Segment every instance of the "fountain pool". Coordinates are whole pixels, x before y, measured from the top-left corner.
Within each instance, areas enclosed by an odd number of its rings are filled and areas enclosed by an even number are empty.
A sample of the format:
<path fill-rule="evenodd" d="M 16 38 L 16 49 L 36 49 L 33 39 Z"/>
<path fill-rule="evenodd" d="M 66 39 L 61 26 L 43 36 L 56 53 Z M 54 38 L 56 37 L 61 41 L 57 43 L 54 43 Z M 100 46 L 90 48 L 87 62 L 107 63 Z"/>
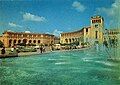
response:
<path fill-rule="evenodd" d="M 107 61 L 107 57 L 108 57 L 107 53 L 103 51 L 97 51 L 92 49 L 88 49 L 86 50 L 68 51 L 54 52 L 38 55 L 31 56 L 27 57 L 21 57 L 11 58 L 1 59 L 0 62 L 0 85 L 120 85 L 120 63 L 118 62 Z"/>

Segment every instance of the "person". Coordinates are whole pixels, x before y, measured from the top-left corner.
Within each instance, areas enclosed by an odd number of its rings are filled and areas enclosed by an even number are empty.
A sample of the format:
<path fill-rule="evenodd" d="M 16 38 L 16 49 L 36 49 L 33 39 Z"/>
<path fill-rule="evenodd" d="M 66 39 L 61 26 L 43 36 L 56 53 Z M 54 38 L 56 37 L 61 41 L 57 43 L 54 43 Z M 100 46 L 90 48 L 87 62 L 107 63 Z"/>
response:
<path fill-rule="evenodd" d="M 15 46 L 13 52 L 13 53 L 17 53 Z"/>
<path fill-rule="evenodd" d="M 14 50 L 14 46 L 12 46 L 11 51 L 12 53 Z"/>
<path fill-rule="evenodd" d="M 106 40 L 103 42 L 103 45 L 108 48 L 108 44 Z"/>
<path fill-rule="evenodd" d="M 41 54 L 43 50 L 43 49 L 41 45 L 40 50 Z"/>
<path fill-rule="evenodd" d="M 43 52 L 45 52 L 45 47 L 43 47 Z"/>
<path fill-rule="evenodd" d="M 4 46 L 1 51 L 1 54 L 4 55 L 6 53 L 5 48 Z"/>

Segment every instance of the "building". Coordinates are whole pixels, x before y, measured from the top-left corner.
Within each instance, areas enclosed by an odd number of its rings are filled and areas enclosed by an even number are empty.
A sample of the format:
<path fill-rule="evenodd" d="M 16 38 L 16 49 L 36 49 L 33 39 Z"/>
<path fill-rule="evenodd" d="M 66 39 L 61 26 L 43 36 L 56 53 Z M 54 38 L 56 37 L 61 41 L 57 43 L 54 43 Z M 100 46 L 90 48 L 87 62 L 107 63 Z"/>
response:
<path fill-rule="evenodd" d="M 54 40 L 54 44 L 60 44 L 60 38 L 56 36 L 55 36 Z"/>
<path fill-rule="evenodd" d="M 104 33 L 104 41 L 107 42 L 108 47 L 110 48 L 108 52 L 110 53 L 108 54 L 112 57 L 111 58 L 115 59 L 119 59 L 120 55 L 120 29 L 106 29 Z"/>
<path fill-rule="evenodd" d="M 120 34 L 120 29 L 105 29 L 104 35 L 104 39 L 108 39 L 106 40 L 111 39 L 117 39 L 118 38 L 118 34 Z"/>
<path fill-rule="evenodd" d="M 104 19 L 100 16 L 93 16 L 95 17 L 91 17 L 90 23 L 91 22 L 90 26 L 86 27 L 84 27 L 80 30 L 72 32 L 69 32 L 61 33 L 60 39 L 60 43 L 63 44 L 68 44 L 76 42 L 76 41 L 80 43 L 78 44 L 84 43 L 88 43 L 92 44 L 97 43 L 102 43 L 103 42 L 103 38 L 104 24 Z"/>
<path fill-rule="evenodd" d="M 23 32 L 19 32 L 5 31 L 1 37 L 0 35 L 0 40 L 3 42 L 5 47 L 10 47 L 14 45 L 21 44 L 19 43 L 27 44 L 31 44 L 38 45 L 42 44 L 45 45 L 49 45 L 54 44 L 54 35 L 48 34 L 41 34 L 37 33 Z"/>
<path fill-rule="evenodd" d="M 83 30 L 84 29 L 72 32 L 61 33 L 60 38 L 60 43 L 63 44 L 70 44 L 76 42 L 82 42 L 83 40 L 83 32 L 84 34 Z"/>
<path fill-rule="evenodd" d="M 109 43 L 114 42 L 118 42 L 120 39 L 120 29 L 105 29 L 104 36 L 104 41 L 107 41 Z M 120 43 L 119 42 L 119 44 L 120 44 Z"/>
<path fill-rule="evenodd" d="M 103 39 L 104 39 L 103 35 L 104 29 L 104 21 L 103 17 L 99 16 L 93 16 L 95 17 L 91 17 L 91 26 L 90 33 L 90 37 L 92 41 L 92 43 L 96 42 L 103 43 Z"/>

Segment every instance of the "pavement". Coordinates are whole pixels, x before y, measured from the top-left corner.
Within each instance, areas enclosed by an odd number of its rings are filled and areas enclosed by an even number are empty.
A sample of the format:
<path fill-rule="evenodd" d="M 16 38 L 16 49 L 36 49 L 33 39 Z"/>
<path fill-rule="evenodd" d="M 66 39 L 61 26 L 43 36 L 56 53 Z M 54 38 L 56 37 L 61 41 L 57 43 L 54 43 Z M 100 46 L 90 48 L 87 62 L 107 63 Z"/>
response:
<path fill-rule="evenodd" d="M 61 52 L 74 50 L 79 50 L 90 49 L 88 48 L 80 48 L 82 49 L 77 49 L 65 50 L 58 50 L 54 51 L 46 50 L 46 52 L 40 53 L 40 51 L 41 50 L 37 49 L 37 52 L 22 52 L 18 53 L 18 56 L 24 56 L 37 55 L 48 53 L 53 52 Z M 5 53 L 9 55 L 9 52 L 8 51 Z"/>

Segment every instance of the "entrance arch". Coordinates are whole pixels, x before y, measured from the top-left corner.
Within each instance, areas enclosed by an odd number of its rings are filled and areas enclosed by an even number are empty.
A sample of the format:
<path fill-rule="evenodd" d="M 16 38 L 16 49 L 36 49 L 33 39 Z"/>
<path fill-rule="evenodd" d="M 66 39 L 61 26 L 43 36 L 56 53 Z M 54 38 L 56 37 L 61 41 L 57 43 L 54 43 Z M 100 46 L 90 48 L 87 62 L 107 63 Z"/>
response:
<path fill-rule="evenodd" d="M 36 43 L 36 40 L 34 40 L 33 43 Z"/>
<path fill-rule="evenodd" d="M 32 43 L 32 40 L 29 40 L 29 43 Z"/>
<path fill-rule="evenodd" d="M 40 43 L 40 40 L 38 40 L 38 43 Z"/>
<path fill-rule="evenodd" d="M 68 43 L 68 39 L 65 39 L 65 42 Z"/>
<path fill-rule="evenodd" d="M 11 47 L 12 43 L 12 39 L 10 39 L 9 42 L 9 47 Z"/>
<path fill-rule="evenodd" d="M 23 39 L 23 43 L 26 44 L 27 43 L 27 39 Z"/>
<path fill-rule="evenodd" d="M 13 43 L 15 45 L 17 41 L 18 40 L 14 40 Z"/>
<path fill-rule="evenodd" d="M 22 43 L 21 42 L 21 40 L 18 40 L 18 44 Z"/>

